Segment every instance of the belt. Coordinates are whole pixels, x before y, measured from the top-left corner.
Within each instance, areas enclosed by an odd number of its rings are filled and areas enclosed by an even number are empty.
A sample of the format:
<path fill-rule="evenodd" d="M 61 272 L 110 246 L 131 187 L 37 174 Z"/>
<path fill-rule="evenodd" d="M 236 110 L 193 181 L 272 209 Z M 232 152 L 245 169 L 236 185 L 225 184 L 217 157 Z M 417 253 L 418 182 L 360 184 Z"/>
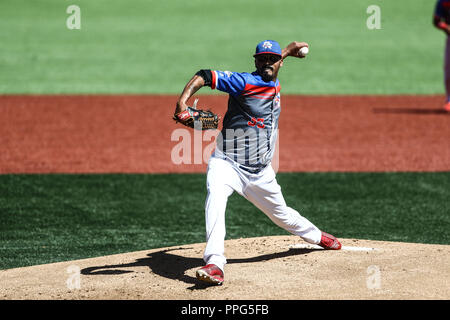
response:
<path fill-rule="evenodd" d="M 267 167 L 267 166 L 261 168 L 257 168 L 253 169 L 243 166 L 225 156 L 221 156 L 217 157 L 220 158 L 231 163 L 232 165 L 236 166 L 240 169 L 249 173 L 253 174 L 257 174 Z"/>
<path fill-rule="evenodd" d="M 252 169 L 245 167 L 241 165 L 238 165 L 239 169 L 243 170 L 249 173 L 254 174 L 260 173 L 264 168 L 260 168 Z"/>

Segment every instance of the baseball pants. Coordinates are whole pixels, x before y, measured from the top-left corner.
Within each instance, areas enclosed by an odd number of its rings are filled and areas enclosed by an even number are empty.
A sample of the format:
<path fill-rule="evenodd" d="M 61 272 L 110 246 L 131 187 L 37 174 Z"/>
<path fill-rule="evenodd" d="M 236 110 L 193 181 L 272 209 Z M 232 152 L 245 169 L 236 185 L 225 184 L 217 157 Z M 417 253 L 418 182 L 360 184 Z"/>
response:
<path fill-rule="evenodd" d="M 446 92 L 447 102 L 450 102 L 450 36 L 447 36 L 445 48 L 444 61 L 444 80 L 445 88 Z"/>
<path fill-rule="evenodd" d="M 317 244 L 321 241 L 321 231 L 314 225 L 295 210 L 287 206 L 277 181 L 273 168 L 269 165 L 263 170 L 257 174 L 251 174 L 239 168 L 237 164 L 231 161 L 216 157 L 213 153 L 209 161 L 207 175 L 207 196 L 205 206 L 206 238 L 206 246 L 203 257 L 206 264 L 214 264 L 223 270 L 227 261 L 224 254 L 224 244 L 226 232 L 225 219 L 225 214 L 228 197 L 235 191 L 251 202 L 271 219 L 277 225 L 291 233 L 300 237 L 308 243 Z"/>

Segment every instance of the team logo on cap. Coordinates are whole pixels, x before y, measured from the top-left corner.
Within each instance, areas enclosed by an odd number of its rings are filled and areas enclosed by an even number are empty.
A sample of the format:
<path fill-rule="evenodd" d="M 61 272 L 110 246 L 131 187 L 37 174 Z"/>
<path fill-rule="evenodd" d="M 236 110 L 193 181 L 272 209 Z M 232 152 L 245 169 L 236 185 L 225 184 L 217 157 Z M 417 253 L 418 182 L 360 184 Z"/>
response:
<path fill-rule="evenodd" d="M 264 49 L 268 49 L 266 48 L 271 49 L 272 47 L 272 43 L 268 41 L 265 41 L 262 46 Z"/>

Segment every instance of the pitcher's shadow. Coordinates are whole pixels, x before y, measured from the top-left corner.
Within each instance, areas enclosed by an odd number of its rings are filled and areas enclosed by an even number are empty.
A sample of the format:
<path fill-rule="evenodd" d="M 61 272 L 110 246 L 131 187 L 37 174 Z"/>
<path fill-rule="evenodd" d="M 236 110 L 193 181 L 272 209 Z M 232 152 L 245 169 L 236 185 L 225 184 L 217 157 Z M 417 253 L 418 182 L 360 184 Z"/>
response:
<path fill-rule="evenodd" d="M 373 113 L 377 114 L 381 113 L 390 114 L 401 114 L 422 115 L 445 115 L 450 116 L 450 113 L 446 111 L 443 109 L 437 109 L 415 108 L 373 108 Z"/>
<path fill-rule="evenodd" d="M 116 275 L 134 272 L 130 270 L 123 270 L 123 268 L 143 267 L 149 267 L 153 273 L 166 278 L 181 281 L 194 286 L 187 288 L 192 290 L 199 289 L 205 289 L 211 285 L 199 281 L 195 278 L 185 274 L 187 270 L 205 265 L 203 259 L 186 257 L 170 253 L 171 251 L 185 250 L 189 248 L 174 248 L 159 251 L 148 254 L 147 257 L 138 259 L 134 262 L 123 264 L 97 266 L 85 268 L 81 270 L 81 274 L 86 275 Z M 227 264 L 242 263 L 247 263 L 258 262 L 287 257 L 295 255 L 306 254 L 319 249 L 297 249 L 291 248 L 287 251 L 257 256 L 249 258 L 233 259 L 227 259 Z"/>

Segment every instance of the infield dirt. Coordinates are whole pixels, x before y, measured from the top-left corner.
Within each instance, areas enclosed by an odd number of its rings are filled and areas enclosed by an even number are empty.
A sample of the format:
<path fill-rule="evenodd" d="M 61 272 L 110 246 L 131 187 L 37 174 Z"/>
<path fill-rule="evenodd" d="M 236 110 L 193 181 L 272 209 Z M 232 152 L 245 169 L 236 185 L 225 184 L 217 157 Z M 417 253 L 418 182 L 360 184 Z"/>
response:
<path fill-rule="evenodd" d="M 191 164 L 175 164 L 172 158 L 172 151 L 182 138 L 171 138 L 175 129 L 186 130 L 172 119 L 177 96 L 94 96 L 0 96 L 0 144 L 2 148 L 0 155 L 0 173 L 157 173 L 180 172 L 206 172 L 206 161 L 195 164 L 196 150 L 193 135 L 191 141 L 192 149 Z M 439 96 L 283 96 L 279 128 L 279 171 L 305 172 L 314 171 L 450 171 L 450 114 L 443 110 L 443 98 Z M 223 117 L 227 104 L 226 95 L 200 96 L 199 107 L 209 107 Z M 211 142 L 203 136 L 202 148 L 206 148 Z"/>
<path fill-rule="evenodd" d="M 195 271 L 204 264 L 201 258 L 204 247 L 203 243 L 144 251 L 0 271 L 0 299 L 108 299 L 121 300 L 125 299 L 184 300 L 200 299 L 205 300 L 243 300 L 263 299 L 267 300 L 336 299 L 450 299 L 449 271 L 450 259 L 450 246 L 346 239 L 342 239 L 342 246 L 372 249 L 368 251 L 328 251 L 316 249 L 296 249 L 291 246 L 305 243 L 295 236 L 273 236 L 267 237 L 227 240 L 225 245 L 228 262 L 225 268 L 225 283 L 221 286 L 210 286 L 199 282 L 195 277 Z M 80 271 L 78 289 L 74 280 L 76 270 Z"/>

